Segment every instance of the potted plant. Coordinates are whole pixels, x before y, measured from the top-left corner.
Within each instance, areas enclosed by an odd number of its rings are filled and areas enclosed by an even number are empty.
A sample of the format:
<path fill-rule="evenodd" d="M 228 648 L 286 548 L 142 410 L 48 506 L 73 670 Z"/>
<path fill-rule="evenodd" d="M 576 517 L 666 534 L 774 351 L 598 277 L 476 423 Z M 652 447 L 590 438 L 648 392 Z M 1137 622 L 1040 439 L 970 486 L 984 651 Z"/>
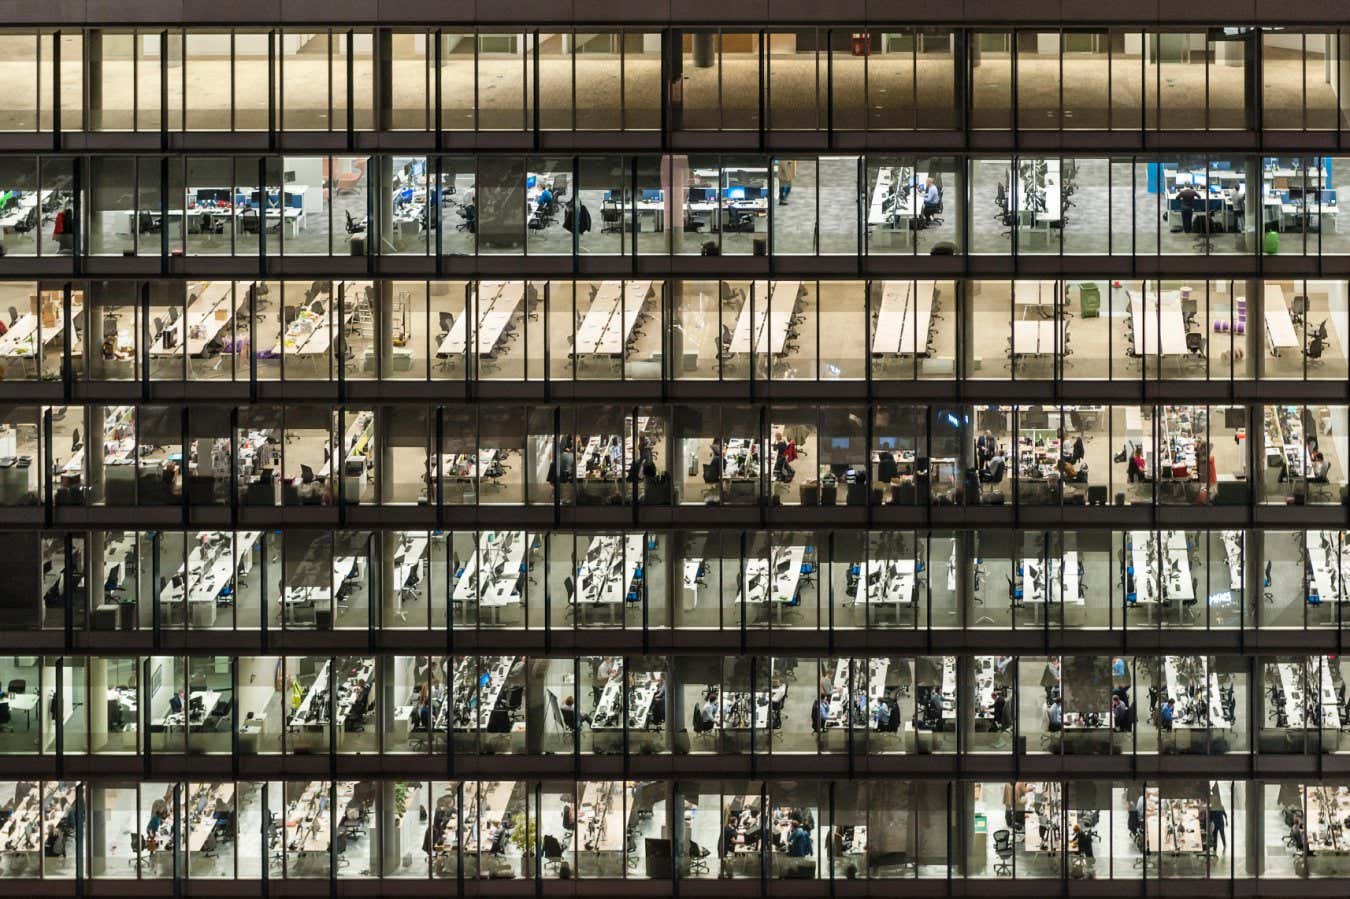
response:
<path fill-rule="evenodd" d="M 530 878 L 534 876 L 534 857 L 537 845 L 536 838 L 536 824 L 533 818 L 522 822 L 518 822 L 513 826 L 509 835 L 509 840 L 512 845 L 521 855 L 521 873 L 523 877 Z"/>

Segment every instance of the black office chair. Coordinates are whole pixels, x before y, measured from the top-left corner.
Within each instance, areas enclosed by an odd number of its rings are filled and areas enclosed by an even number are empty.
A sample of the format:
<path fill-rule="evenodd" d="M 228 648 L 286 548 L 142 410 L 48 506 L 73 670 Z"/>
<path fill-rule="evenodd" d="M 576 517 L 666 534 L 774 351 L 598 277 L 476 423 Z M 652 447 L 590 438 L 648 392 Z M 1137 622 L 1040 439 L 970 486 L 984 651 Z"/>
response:
<path fill-rule="evenodd" d="M 14 225 L 13 230 L 17 233 L 27 233 L 32 231 L 38 226 L 38 211 L 36 206 L 29 210 L 27 214 L 19 221 Z"/>
<path fill-rule="evenodd" d="M 315 474 L 311 466 L 303 464 L 301 466 L 301 471 L 302 483 L 309 484 L 315 480 Z"/>

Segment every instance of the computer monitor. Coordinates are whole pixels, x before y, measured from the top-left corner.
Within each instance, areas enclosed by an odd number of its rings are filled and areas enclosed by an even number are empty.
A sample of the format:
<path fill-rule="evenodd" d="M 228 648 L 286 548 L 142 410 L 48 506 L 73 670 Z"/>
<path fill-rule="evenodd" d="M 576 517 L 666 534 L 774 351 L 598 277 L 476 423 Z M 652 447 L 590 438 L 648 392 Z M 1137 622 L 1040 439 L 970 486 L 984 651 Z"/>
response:
<path fill-rule="evenodd" d="M 746 189 L 743 187 L 729 187 L 724 190 L 724 197 L 729 200 L 746 200 Z"/>
<path fill-rule="evenodd" d="M 1304 189 L 1300 187 L 1291 187 L 1286 190 L 1286 198 L 1290 201 L 1298 201 L 1304 199 Z M 1315 191 L 1310 191 L 1309 193 L 1315 196 Z"/>
<path fill-rule="evenodd" d="M 897 448 L 898 442 L 897 438 L 893 437 L 880 437 L 878 440 L 878 448 L 884 450 L 894 450 Z"/>
<path fill-rule="evenodd" d="M 537 182 L 537 177 L 531 174 L 527 176 L 526 183 L 527 189 L 531 189 L 535 187 Z"/>
<path fill-rule="evenodd" d="M 850 449 L 850 439 L 836 437 L 831 439 L 830 443 L 832 449 L 836 450 L 847 451 Z"/>
<path fill-rule="evenodd" d="M 663 199 L 663 195 L 661 189 L 643 189 L 642 194 L 642 202 L 661 202 Z"/>
<path fill-rule="evenodd" d="M 711 202 L 714 198 L 714 192 L 710 189 L 699 187 L 690 187 L 688 190 L 688 202 L 693 203 L 700 203 Z"/>

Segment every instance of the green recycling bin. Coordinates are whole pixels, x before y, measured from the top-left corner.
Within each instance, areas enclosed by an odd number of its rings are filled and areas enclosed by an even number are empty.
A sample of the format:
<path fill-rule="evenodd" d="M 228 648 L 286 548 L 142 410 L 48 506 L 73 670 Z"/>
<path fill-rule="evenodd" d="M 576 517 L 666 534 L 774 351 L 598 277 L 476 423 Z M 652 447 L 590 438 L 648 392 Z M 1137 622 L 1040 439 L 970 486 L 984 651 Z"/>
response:
<path fill-rule="evenodd" d="M 1096 283 L 1086 282 L 1079 285 L 1080 305 L 1080 312 L 1082 319 L 1099 317 L 1101 301 L 1099 287 Z"/>

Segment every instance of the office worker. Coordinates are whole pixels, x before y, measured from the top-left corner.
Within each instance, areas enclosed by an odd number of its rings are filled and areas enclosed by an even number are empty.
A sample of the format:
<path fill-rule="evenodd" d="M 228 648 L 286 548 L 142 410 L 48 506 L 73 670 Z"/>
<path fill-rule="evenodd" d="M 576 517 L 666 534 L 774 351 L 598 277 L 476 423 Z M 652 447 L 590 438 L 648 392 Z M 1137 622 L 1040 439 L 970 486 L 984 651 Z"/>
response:
<path fill-rule="evenodd" d="M 922 214 L 925 219 L 929 219 L 938 212 L 941 201 L 941 195 L 933 178 L 929 177 L 926 182 L 926 187 Z"/>
<path fill-rule="evenodd" d="M 793 160 L 778 160 L 776 172 L 778 181 L 778 205 L 787 205 L 788 198 L 795 178 L 797 162 Z"/>
<path fill-rule="evenodd" d="M 1127 703 L 1118 696 L 1113 696 L 1111 703 L 1113 721 L 1114 727 L 1117 732 L 1128 732 L 1130 729 L 1130 711 Z"/>
<path fill-rule="evenodd" d="M 1003 691 L 999 691 L 995 696 L 993 701 L 992 712 L 994 729 L 1001 730 L 1005 727 L 1005 716 L 1007 712 L 1007 700 L 1006 695 Z"/>
<path fill-rule="evenodd" d="M 1186 233 L 1191 233 L 1196 202 L 1200 199 L 1200 194 L 1189 185 L 1185 185 L 1176 195 L 1179 203 L 1182 220 L 1182 230 Z"/>
<path fill-rule="evenodd" d="M 182 714 L 186 707 L 185 693 L 183 689 L 179 689 L 175 694 L 170 697 L 169 704 L 170 712 L 174 714 Z"/>
<path fill-rule="evenodd" d="M 569 730 L 577 730 L 577 717 L 574 697 L 569 694 L 563 701 L 560 707 L 560 713 L 565 724 Z"/>
<path fill-rule="evenodd" d="M 543 183 L 542 188 L 537 198 L 537 209 L 541 211 L 547 209 L 553 201 L 554 196 L 549 183 Z"/>
<path fill-rule="evenodd" d="M 1172 730 L 1175 713 L 1175 701 L 1169 697 L 1162 705 L 1159 711 L 1159 719 L 1160 729 L 1165 730 Z"/>
<path fill-rule="evenodd" d="M 1319 483 L 1327 483 L 1328 477 L 1331 466 L 1330 462 L 1326 459 L 1324 454 L 1319 451 L 1313 454 L 1312 462 L 1310 472 L 1310 480 Z"/>
<path fill-rule="evenodd" d="M 1142 447 L 1136 445 L 1133 449 L 1128 461 L 1127 474 L 1127 481 L 1130 483 L 1146 481 L 1145 472 L 1145 462 Z"/>
<path fill-rule="evenodd" d="M 813 845 L 809 834 L 804 828 L 800 820 L 793 819 L 787 840 L 788 857 L 807 858 L 813 856 Z"/>
<path fill-rule="evenodd" d="M 995 455 L 997 448 L 997 442 L 994 436 L 990 430 L 986 429 L 983 434 L 978 436 L 976 442 L 977 464 L 982 466 L 991 459 Z"/>
<path fill-rule="evenodd" d="M 1240 232 L 1245 229 L 1245 211 L 1246 197 L 1245 182 L 1240 182 L 1236 193 L 1232 199 L 1232 208 L 1234 220 L 1234 226 L 1236 231 Z"/>
<path fill-rule="evenodd" d="M 1080 462 L 1085 456 L 1085 447 L 1081 436 L 1077 436 L 1074 440 L 1070 460 L 1074 463 Z"/>
<path fill-rule="evenodd" d="M 157 807 L 152 810 L 146 826 L 146 836 L 152 839 L 156 837 L 163 824 L 163 820 L 159 808 Z"/>
<path fill-rule="evenodd" d="M 736 814 L 729 814 L 723 827 L 719 845 L 719 856 L 728 857 L 734 853 L 738 838 L 738 831 Z"/>
<path fill-rule="evenodd" d="M 1049 732 L 1060 732 L 1063 728 L 1063 715 L 1060 700 L 1056 697 L 1052 701 L 1047 710 L 1048 726 Z"/>

